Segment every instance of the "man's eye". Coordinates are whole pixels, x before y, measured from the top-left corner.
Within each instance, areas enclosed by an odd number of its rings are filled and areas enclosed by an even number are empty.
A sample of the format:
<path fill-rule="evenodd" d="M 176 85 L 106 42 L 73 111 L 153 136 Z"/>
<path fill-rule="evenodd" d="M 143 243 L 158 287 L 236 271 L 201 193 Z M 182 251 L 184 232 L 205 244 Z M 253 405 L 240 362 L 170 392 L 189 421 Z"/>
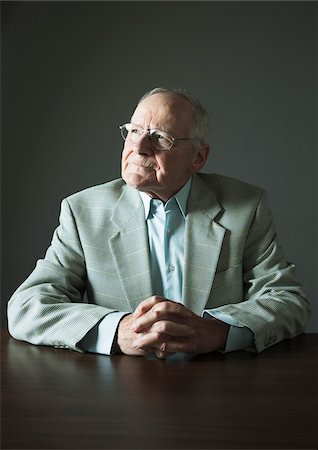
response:
<path fill-rule="evenodd" d="M 151 138 L 156 141 L 164 140 L 165 138 L 166 137 L 161 134 L 157 132 L 154 132 L 151 134 Z"/>
<path fill-rule="evenodd" d="M 132 134 L 141 135 L 142 133 L 142 132 L 139 128 L 135 127 L 131 127 L 130 132 Z"/>

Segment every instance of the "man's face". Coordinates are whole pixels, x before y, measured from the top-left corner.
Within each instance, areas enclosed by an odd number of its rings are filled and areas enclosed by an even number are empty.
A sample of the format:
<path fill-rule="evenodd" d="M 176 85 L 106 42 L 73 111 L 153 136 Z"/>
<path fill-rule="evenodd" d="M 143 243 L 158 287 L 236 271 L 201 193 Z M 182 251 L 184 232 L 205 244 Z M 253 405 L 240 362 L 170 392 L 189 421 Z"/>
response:
<path fill-rule="evenodd" d="M 194 148 L 194 141 L 176 141 L 175 145 L 169 150 L 158 150 L 154 149 L 147 134 L 146 132 L 133 144 L 127 138 L 125 142 L 122 157 L 122 177 L 128 185 L 138 190 L 143 191 L 154 197 L 158 197 L 166 201 L 183 187 L 192 174 L 200 170 L 207 158 L 209 150 L 208 146 L 204 145 L 200 149 Z M 137 107 L 130 121 L 146 130 L 149 128 L 164 131 L 172 137 L 189 137 L 189 129 L 191 117 L 192 106 L 187 100 L 175 95 L 155 94 L 144 99 Z"/>

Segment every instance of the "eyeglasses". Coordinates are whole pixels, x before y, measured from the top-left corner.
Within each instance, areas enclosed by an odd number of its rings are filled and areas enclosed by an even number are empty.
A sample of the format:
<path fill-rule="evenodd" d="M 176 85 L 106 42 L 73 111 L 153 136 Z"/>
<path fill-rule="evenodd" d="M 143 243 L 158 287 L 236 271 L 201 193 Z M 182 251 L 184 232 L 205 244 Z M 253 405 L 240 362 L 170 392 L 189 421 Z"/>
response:
<path fill-rule="evenodd" d="M 176 141 L 196 140 L 196 138 L 175 138 L 170 136 L 163 131 L 158 130 L 154 129 L 145 129 L 142 127 L 131 123 L 127 123 L 118 127 L 121 131 L 121 135 L 124 140 L 128 140 L 133 143 L 137 143 L 141 136 L 145 133 L 147 133 L 150 141 L 154 149 L 159 150 L 170 150 L 174 146 Z"/>

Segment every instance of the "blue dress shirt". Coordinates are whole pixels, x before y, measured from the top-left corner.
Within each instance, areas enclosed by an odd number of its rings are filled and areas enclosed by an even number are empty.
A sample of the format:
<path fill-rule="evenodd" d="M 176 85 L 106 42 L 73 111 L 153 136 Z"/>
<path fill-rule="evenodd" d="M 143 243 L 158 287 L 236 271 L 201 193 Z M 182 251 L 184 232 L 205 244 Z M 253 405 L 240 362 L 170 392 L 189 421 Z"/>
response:
<path fill-rule="evenodd" d="M 190 178 L 184 187 L 174 196 L 169 199 L 165 204 L 159 199 L 152 199 L 148 194 L 140 192 L 144 208 L 147 225 L 151 258 L 151 271 L 154 293 L 165 298 L 182 303 L 183 268 L 184 264 L 184 244 L 186 211 L 187 201 L 192 179 Z M 108 315 L 103 319 L 85 336 L 80 345 L 86 351 L 108 355 L 112 353 L 112 347 L 118 325 L 123 316 L 130 312 L 115 312 Z M 245 348 L 252 346 L 254 338 L 254 333 L 232 317 L 220 312 L 216 308 L 202 311 L 202 317 L 214 317 L 230 325 L 226 346 L 224 351 L 227 352 Z"/>

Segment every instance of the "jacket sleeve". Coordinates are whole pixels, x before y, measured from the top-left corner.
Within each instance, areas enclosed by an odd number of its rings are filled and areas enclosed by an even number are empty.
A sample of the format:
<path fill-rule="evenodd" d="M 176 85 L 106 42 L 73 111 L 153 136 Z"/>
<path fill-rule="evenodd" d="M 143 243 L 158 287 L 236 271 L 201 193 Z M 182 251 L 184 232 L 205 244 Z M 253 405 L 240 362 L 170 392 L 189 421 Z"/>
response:
<path fill-rule="evenodd" d="M 242 302 L 220 306 L 219 311 L 230 315 L 255 333 L 255 346 L 252 350 L 259 352 L 284 339 L 293 337 L 304 332 L 310 315 L 310 305 L 304 290 L 297 280 L 294 265 L 286 261 L 282 249 L 278 244 L 273 222 L 272 215 L 267 202 L 266 195 L 263 191 L 246 239 L 243 260 L 244 297 Z"/>
<path fill-rule="evenodd" d="M 27 341 L 33 344 L 39 344 L 72 349 L 78 351 L 82 351 L 77 345 L 86 334 L 92 328 L 104 317 L 109 313 L 114 311 L 104 307 L 88 303 L 83 300 L 86 289 L 86 272 L 85 259 L 78 232 L 75 219 L 67 198 L 61 204 L 60 224 L 53 234 L 52 242 L 46 253 L 45 257 L 37 262 L 35 269 L 22 285 L 18 288 L 9 301 L 8 306 L 8 322 L 9 332 L 14 338 Z"/>

